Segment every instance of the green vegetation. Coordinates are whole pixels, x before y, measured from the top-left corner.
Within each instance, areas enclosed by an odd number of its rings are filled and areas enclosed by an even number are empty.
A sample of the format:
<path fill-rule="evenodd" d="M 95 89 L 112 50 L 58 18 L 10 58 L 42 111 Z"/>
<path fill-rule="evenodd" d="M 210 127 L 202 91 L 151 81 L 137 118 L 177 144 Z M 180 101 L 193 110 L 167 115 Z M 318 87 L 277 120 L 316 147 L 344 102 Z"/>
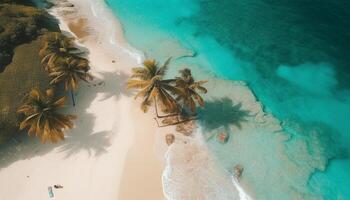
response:
<path fill-rule="evenodd" d="M 94 78 L 87 72 L 91 69 L 90 68 L 88 60 L 79 56 L 83 54 L 75 45 L 73 38 L 69 38 L 58 32 L 54 32 L 52 33 L 47 33 L 44 37 L 42 49 L 40 50 L 39 54 L 42 58 L 41 62 L 48 73 L 51 79 L 50 84 L 53 85 L 60 84 L 60 83 L 64 84 L 64 89 L 71 92 L 72 102 L 73 100 L 73 106 L 75 106 L 74 92 L 78 89 L 78 81 L 81 80 L 88 82 Z"/>
<path fill-rule="evenodd" d="M 45 11 L 34 7 L 14 4 L 1 4 L 1 3 L 9 1 L 4 1 L 0 1 L 0 72 L 2 72 L 6 66 L 11 62 L 14 48 L 20 44 L 27 43 L 35 39 L 45 31 L 59 31 L 59 27 L 53 18 Z"/>
<path fill-rule="evenodd" d="M 176 80 L 175 85 L 176 87 L 181 89 L 183 91 L 177 96 L 176 100 L 180 102 L 182 106 L 188 108 L 194 113 L 196 112 L 196 102 L 202 107 L 204 107 L 204 101 L 202 97 L 200 96 L 198 92 L 207 93 L 207 89 L 202 86 L 203 84 L 207 82 L 208 81 L 200 81 L 196 82 L 193 77 L 190 69 L 184 68 L 186 69 L 180 70 L 181 77 L 177 77 Z"/>
<path fill-rule="evenodd" d="M 183 118 L 187 115 L 196 116 L 196 108 L 197 104 L 202 107 L 204 106 L 204 101 L 198 92 L 206 93 L 207 91 L 202 85 L 208 81 L 200 81 L 196 82 L 192 76 L 191 70 L 186 68 L 180 71 L 181 76 L 173 79 L 164 79 L 164 75 L 166 74 L 171 59 L 169 59 L 161 66 L 154 60 L 145 60 L 142 67 L 132 68 L 133 73 L 130 80 L 127 83 L 127 89 L 135 89 L 139 90 L 135 97 L 136 98 L 140 97 L 144 99 L 141 104 L 141 109 L 145 112 L 147 112 L 150 105 L 154 102 L 157 116 L 158 118 L 162 118 L 175 116 L 179 116 Z M 158 112 L 158 106 L 160 107 L 162 112 L 167 115 L 160 116 Z M 180 123 L 179 119 L 174 125 Z"/>
<path fill-rule="evenodd" d="M 64 131 L 73 127 L 73 123 L 72 120 L 75 119 L 75 116 L 61 114 L 57 111 L 64 106 L 65 101 L 65 97 L 55 99 L 53 89 L 49 89 L 43 94 L 37 89 L 32 89 L 25 99 L 23 105 L 19 108 L 17 112 L 25 116 L 20 124 L 20 130 L 27 128 L 29 128 L 28 133 L 31 136 L 35 136 L 40 138 L 43 143 L 49 141 L 55 143 L 61 140 L 64 140 Z"/>
<path fill-rule="evenodd" d="M 23 5 L 34 6 L 33 2 L 29 0 L 0 0 L 0 3 L 6 3 L 11 4 L 9 3 L 15 4 L 19 4 Z"/>
<path fill-rule="evenodd" d="M 89 62 L 86 59 L 80 58 L 69 57 L 64 60 L 60 62 L 59 62 L 50 68 L 50 72 L 49 75 L 52 79 L 50 83 L 51 84 L 56 84 L 63 83 L 66 91 L 70 91 L 72 99 L 73 105 L 74 107 L 75 105 L 74 92 L 77 90 L 78 86 L 78 81 L 81 80 L 88 82 L 94 78 L 87 72 L 90 70 Z"/>
<path fill-rule="evenodd" d="M 88 73 L 90 69 L 89 63 L 87 59 L 80 57 L 74 52 L 71 50 L 78 50 L 75 46 L 73 39 L 68 38 L 60 33 L 55 32 L 45 34 L 42 38 L 42 46 L 39 52 L 38 52 L 41 58 L 41 63 L 50 79 L 50 85 L 57 88 L 62 88 L 58 86 L 63 84 L 65 91 L 69 90 L 72 93 L 73 107 L 75 104 L 73 92 L 78 89 L 78 81 L 83 80 L 87 82 L 92 80 L 92 76 Z M 58 110 L 64 106 L 65 101 L 65 97 L 62 97 L 57 100 L 54 100 L 54 90 L 48 89 L 44 95 L 37 89 L 32 89 L 23 102 L 23 105 L 18 108 L 17 113 L 21 114 L 24 118 L 20 125 L 20 130 L 28 128 L 28 134 L 31 136 L 36 136 L 40 138 L 43 143 L 49 141 L 55 143 L 64 139 L 64 131 L 73 127 L 73 123 L 70 121 L 75 118 L 71 115 L 63 115 L 58 113 Z"/>
<path fill-rule="evenodd" d="M 49 66 L 54 67 L 57 60 L 63 60 L 68 57 L 80 58 L 79 55 L 83 53 L 75 46 L 73 38 L 69 38 L 58 32 L 50 32 L 44 35 L 43 44 L 39 54 L 42 58 L 41 64 L 42 63 L 46 70 L 50 72 Z"/>
<path fill-rule="evenodd" d="M 66 37 L 61 33 L 57 24 L 47 12 L 34 7 L 20 5 L 16 5 L 22 1 L 8 1 L 0 0 L 0 143 L 12 138 L 18 130 L 28 129 L 28 134 L 32 136 L 36 136 L 40 138 L 42 142 L 57 142 L 64 139 L 64 131 L 73 127 L 72 120 L 75 118 L 71 115 L 65 115 L 58 112 L 63 106 L 65 101 L 65 97 L 55 98 L 62 95 L 63 89 L 70 90 L 73 98 L 73 93 L 78 87 L 78 80 L 88 81 L 93 78 L 88 72 L 90 68 L 88 60 L 80 56 L 82 54 L 74 43 L 73 39 Z M 13 4 L 1 4 L 5 2 L 10 2 Z M 54 88 L 54 90 L 47 90 L 50 87 Z M 52 94 L 55 90 L 57 94 Z M 20 119 L 21 123 L 17 120 Z"/>
<path fill-rule="evenodd" d="M 44 91 L 48 86 L 50 81 L 44 69 L 40 65 L 40 59 L 38 54 L 40 47 L 41 40 L 35 40 L 27 44 L 19 45 L 14 51 L 13 61 L 7 66 L 4 72 L 0 73 L 0 142 L 4 142 L 12 137 L 17 135 L 18 125 L 16 110 L 21 105 L 24 95 L 32 89 L 30 88 L 37 88 Z"/>

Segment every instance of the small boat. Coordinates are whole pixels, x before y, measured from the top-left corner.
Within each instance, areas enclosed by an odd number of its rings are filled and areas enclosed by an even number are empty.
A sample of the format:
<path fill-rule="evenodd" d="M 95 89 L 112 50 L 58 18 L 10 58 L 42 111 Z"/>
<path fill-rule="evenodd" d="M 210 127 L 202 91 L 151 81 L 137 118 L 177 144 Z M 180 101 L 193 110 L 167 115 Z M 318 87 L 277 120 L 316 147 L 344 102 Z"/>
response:
<path fill-rule="evenodd" d="M 54 194 L 51 186 L 48 187 L 48 192 L 49 198 L 54 198 Z"/>
<path fill-rule="evenodd" d="M 228 136 L 227 132 L 223 132 L 217 135 L 217 139 L 220 143 L 224 143 L 223 144 L 227 142 L 229 138 L 229 134 Z"/>

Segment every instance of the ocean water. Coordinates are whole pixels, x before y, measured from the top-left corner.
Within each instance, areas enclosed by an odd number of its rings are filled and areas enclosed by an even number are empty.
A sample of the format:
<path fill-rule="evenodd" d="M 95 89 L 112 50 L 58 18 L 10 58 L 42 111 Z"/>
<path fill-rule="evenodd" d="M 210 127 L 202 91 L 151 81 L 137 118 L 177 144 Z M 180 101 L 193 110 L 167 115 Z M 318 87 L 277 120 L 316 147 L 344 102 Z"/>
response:
<path fill-rule="evenodd" d="M 265 111 L 272 114 L 280 121 L 287 138 L 278 143 L 271 143 L 273 136 L 255 133 L 249 147 L 257 147 L 256 156 L 258 160 L 265 155 L 261 173 L 267 173 L 267 168 L 271 169 L 268 176 L 253 175 L 247 178 L 257 199 L 325 199 L 329 200 L 350 199 L 350 162 L 349 158 L 350 146 L 350 67 L 350 31 L 350 1 L 344 0 L 210 0 L 106 0 L 107 4 L 121 21 L 127 38 L 131 45 L 145 52 L 146 56 L 163 60 L 168 56 L 181 57 L 175 61 L 179 65 L 196 65 L 201 67 L 208 75 L 225 80 L 242 80 L 246 82 L 259 101 L 263 104 Z M 209 143 L 209 147 L 224 167 L 228 167 L 233 161 L 229 158 L 231 147 Z M 270 146 L 281 147 L 283 156 L 279 158 Z M 250 165 L 247 160 L 242 159 L 240 161 Z M 256 132 L 265 132 L 258 128 Z M 255 151 L 247 149 L 250 153 Z M 280 174 L 280 179 L 275 177 Z"/>

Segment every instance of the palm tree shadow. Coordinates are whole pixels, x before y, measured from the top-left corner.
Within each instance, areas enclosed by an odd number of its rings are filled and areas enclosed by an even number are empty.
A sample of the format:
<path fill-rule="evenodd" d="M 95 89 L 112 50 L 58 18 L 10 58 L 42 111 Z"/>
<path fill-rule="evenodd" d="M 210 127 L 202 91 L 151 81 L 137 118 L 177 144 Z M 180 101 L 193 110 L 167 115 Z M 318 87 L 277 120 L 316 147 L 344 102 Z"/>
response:
<path fill-rule="evenodd" d="M 8 166 L 17 161 L 29 159 L 36 156 L 42 156 L 56 148 L 59 144 L 42 144 L 37 138 L 29 137 L 26 132 L 21 132 L 18 134 L 9 141 L 8 141 L 0 146 L 0 170 L 7 167 Z"/>
<path fill-rule="evenodd" d="M 119 99 L 122 95 L 127 96 L 132 95 L 127 91 L 126 91 L 124 86 L 128 76 L 122 73 L 99 73 L 103 79 L 96 78 L 93 82 L 87 84 L 83 82 L 80 83 L 80 88 L 77 95 L 77 104 L 75 108 L 71 106 L 71 102 L 67 102 L 67 107 L 64 111 L 73 115 L 74 110 L 78 110 L 82 111 L 76 114 L 78 118 L 75 122 L 76 127 L 67 134 L 65 141 L 54 144 L 41 144 L 37 138 L 28 137 L 27 132 L 22 132 L 18 134 L 11 140 L 5 143 L 0 145 L 0 170 L 16 162 L 17 161 L 29 159 L 38 156 L 42 156 L 56 149 L 57 151 L 65 153 L 65 159 L 82 151 L 87 152 L 89 156 L 99 156 L 106 152 L 108 147 L 110 146 L 110 139 L 113 134 L 107 131 L 95 132 L 93 130 L 94 121 L 97 119 L 93 114 L 87 112 L 87 108 L 89 108 L 92 102 L 97 96 L 97 94 L 101 94 L 104 96 L 99 101 L 107 100 L 111 98 Z"/>
<path fill-rule="evenodd" d="M 242 127 L 242 123 L 247 121 L 247 118 L 252 116 L 249 111 L 242 109 L 242 104 L 240 103 L 234 105 L 232 100 L 228 98 L 223 98 L 217 100 L 206 102 L 205 107 L 198 109 L 198 115 L 199 117 L 198 122 L 205 130 L 212 131 L 216 129 L 224 127 L 227 131 L 230 125 L 237 126 L 240 130 Z"/>
<path fill-rule="evenodd" d="M 100 92 L 102 92 L 104 96 L 104 97 L 99 100 L 99 101 L 103 101 L 115 96 L 119 94 L 119 95 L 123 95 L 128 96 L 133 95 L 127 90 L 126 89 L 125 84 L 128 80 L 129 76 L 123 73 L 117 73 L 119 74 L 111 73 L 103 73 L 102 75 L 104 80 L 98 81 L 97 84 L 90 84 L 90 88 L 91 87 L 101 86 Z M 112 91 L 116 91 L 119 93 L 114 92 L 110 92 Z M 119 96 L 116 97 L 119 98 Z M 112 85 L 109 84 L 114 84 Z"/>
<path fill-rule="evenodd" d="M 66 153 L 65 158 L 67 158 L 82 151 L 86 151 L 87 152 L 89 156 L 99 156 L 107 152 L 106 148 L 110 145 L 109 141 L 108 132 L 100 132 L 89 134 L 85 133 L 81 131 L 75 131 L 75 133 L 73 133 L 69 136 L 67 136 L 66 141 L 64 144 L 59 147 L 59 151 L 61 152 L 65 152 Z"/>
<path fill-rule="evenodd" d="M 124 86 L 124 81 L 126 81 L 128 76 L 123 73 L 114 73 L 100 73 L 98 74 L 104 78 L 95 78 L 94 82 L 82 85 L 77 96 L 77 103 L 76 108 L 79 113 L 77 115 L 76 127 L 68 133 L 65 142 L 57 149 L 61 152 L 65 152 L 66 153 L 65 157 L 67 158 L 82 151 L 87 152 L 89 156 L 99 156 L 107 152 L 107 148 L 111 145 L 110 140 L 113 135 L 112 131 L 106 131 L 94 132 L 94 121 L 96 121 L 96 117 L 93 113 L 89 113 L 88 110 L 94 100 L 101 102 L 105 101 L 111 98 L 119 99 L 122 95 L 127 96 L 129 95 Z M 102 97 L 98 97 L 98 95 L 102 95 Z"/>
<path fill-rule="evenodd" d="M 67 107 L 64 111 L 70 114 L 76 114 L 78 118 L 75 122 L 76 127 L 68 133 L 65 141 L 54 144 L 41 144 L 38 139 L 29 137 L 25 131 L 14 133 L 16 135 L 9 141 L 0 145 L 0 170 L 9 166 L 18 161 L 30 159 L 46 155 L 46 154 L 57 150 L 66 154 L 66 158 L 85 150 L 91 156 L 98 156 L 106 152 L 107 147 L 110 146 L 110 137 L 112 134 L 108 131 L 94 132 L 94 122 L 97 118 L 92 113 L 88 113 L 87 110 L 100 93 L 104 96 L 98 100 L 103 101 L 113 98 L 117 99 L 124 95 L 129 96 L 130 94 L 125 90 L 124 85 L 128 76 L 122 73 L 107 72 L 109 73 L 99 73 L 104 80 L 96 78 L 92 83 L 85 84 L 82 80 L 79 84 L 80 87 L 77 93 L 77 106 L 73 108 L 71 102 L 67 102 Z M 89 56 L 89 50 L 80 46 L 78 47 L 85 53 L 81 56 L 88 58 Z M 61 95 L 67 95 L 67 99 L 70 99 L 67 92 Z M 40 60 L 37 56 L 37 62 L 40 66 Z M 0 131 L 4 127 L 0 123 Z M 74 113 L 75 109 L 79 113 Z M 64 89 L 61 86 L 59 90 Z"/>

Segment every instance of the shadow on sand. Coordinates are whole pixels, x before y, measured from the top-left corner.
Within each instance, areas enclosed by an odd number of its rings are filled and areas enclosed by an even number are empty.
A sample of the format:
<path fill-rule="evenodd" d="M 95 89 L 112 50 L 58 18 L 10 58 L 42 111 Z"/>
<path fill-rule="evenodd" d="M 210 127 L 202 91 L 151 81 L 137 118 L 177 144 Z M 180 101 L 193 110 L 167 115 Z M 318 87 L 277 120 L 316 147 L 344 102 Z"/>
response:
<path fill-rule="evenodd" d="M 130 94 L 124 90 L 124 84 L 129 76 L 121 73 L 111 72 L 108 73 L 98 73 L 103 79 L 94 78 L 96 79 L 88 84 L 80 81 L 80 88 L 77 95 L 76 103 L 77 103 L 76 107 L 72 107 L 72 103 L 67 101 L 67 107 L 64 112 L 77 115 L 78 119 L 75 121 L 76 127 L 69 131 L 65 140 L 56 144 L 41 144 L 37 138 L 29 138 L 26 133 L 20 133 L 10 141 L 0 146 L 0 170 L 10 165 L 15 162 L 22 160 L 30 159 L 37 156 L 42 156 L 55 149 L 65 153 L 65 158 L 67 158 L 82 151 L 86 151 L 89 156 L 98 156 L 104 153 L 110 144 L 109 140 L 112 135 L 111 131 L 101 132 L 94 133 L 93 129 L 96 118 L 93 114 L 86 112 L 98 95 L 103 95 L 104 96 L 97 101 L 104 101 L 112 98 L 119 99 L 122 95 L 129 96 Z"/>
<path fill-rule="evenodd" d="M 98 97 L 98 102 L 105 101 L 112 98 L 119 99 L 122 94 L 128 96 L 129 94 L 124 88 L 124 84 L 127 80 L 128 76 L 124 74 L 108 73 L 99 73 L 103 76 L 103 80 L 96 80 L 88 86 L 82 89 L 77 96 L 77 102 L 76 109 L 82 113 L 78 113 L 78 117 L 83 116 L 84 117 L 83 121 L 78 119 L 78 124 L 73 130 L 69 132 L 66 139 L 63 144 L 59 148 L 59 152 L 65 152 L 67 157 L 73 155 L 82 151 L 86 151 L 90 157 L 92 155 L 98 156 L 106 152 L 106 148 L 110 145 L 110 138 L 114 135 L 110 131 L 94 132 L 93 130 L 94 126 L 95 116 L 87 111 L 93 101 L 94 101 L 98 94 L 103 95 Z"/>

